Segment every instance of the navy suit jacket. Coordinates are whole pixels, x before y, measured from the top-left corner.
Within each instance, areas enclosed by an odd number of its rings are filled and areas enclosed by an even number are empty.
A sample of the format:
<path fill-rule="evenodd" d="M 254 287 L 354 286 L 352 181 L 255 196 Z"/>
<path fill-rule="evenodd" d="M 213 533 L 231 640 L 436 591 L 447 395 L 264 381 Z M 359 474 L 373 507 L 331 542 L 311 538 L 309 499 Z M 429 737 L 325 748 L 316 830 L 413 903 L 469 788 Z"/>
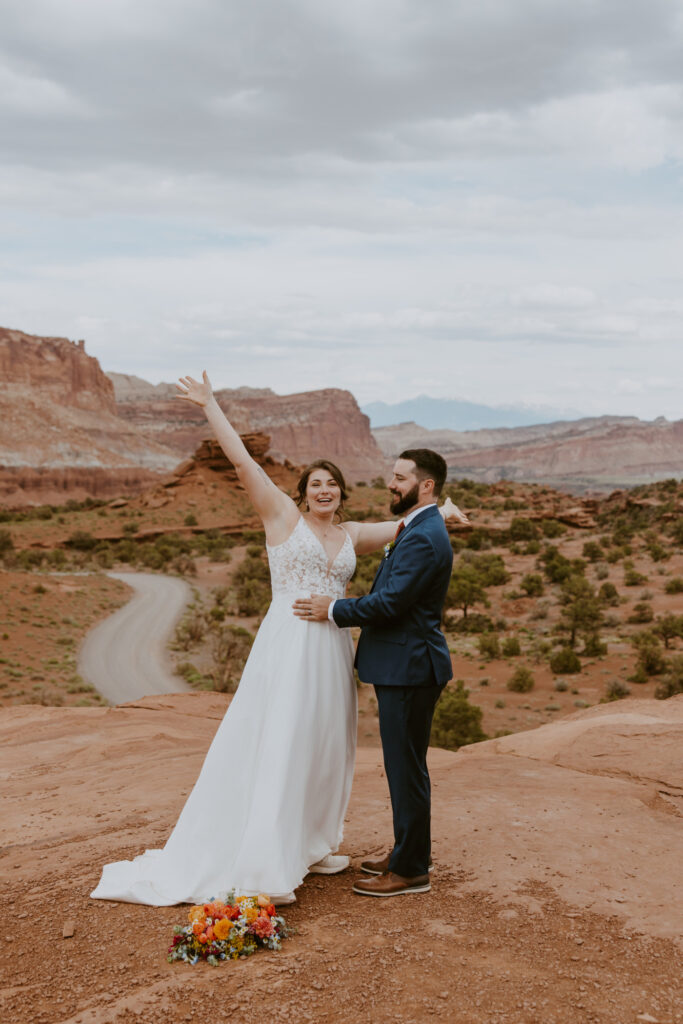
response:
<path fill-rule="evenodd" d="M 337 599 L 331 612 L 335 621 L 341 627 L 360 625 L 362 629 L 356 655 L 356 667 L 362 681 L 376 685 L 421 686 L 444 685 L 453 675 L 448 645 L 440 627 L 443 606 L 451 575 L 453 554 L 446 527 L 436 506 L 431 506 L 409 523 L 399 536 L 388 556 L 381 562 L 369 594 L 357 599 Z"/>

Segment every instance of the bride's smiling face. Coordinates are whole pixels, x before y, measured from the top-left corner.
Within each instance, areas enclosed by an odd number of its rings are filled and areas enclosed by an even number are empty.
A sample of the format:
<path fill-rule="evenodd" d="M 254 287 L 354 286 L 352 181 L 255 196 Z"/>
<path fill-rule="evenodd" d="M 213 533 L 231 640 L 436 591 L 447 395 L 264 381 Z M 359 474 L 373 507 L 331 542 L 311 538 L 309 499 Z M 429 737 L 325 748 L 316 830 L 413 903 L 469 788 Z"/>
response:
<path fill-rule="evenodd" d="M 341 489 L 334 477 L 325 470 L 314 470 L 309 476 L 306 488 L 306 500 L 310 511 L 315 514 L 327 516 L 334 513 L 339 508 L 341 500 Z"/>

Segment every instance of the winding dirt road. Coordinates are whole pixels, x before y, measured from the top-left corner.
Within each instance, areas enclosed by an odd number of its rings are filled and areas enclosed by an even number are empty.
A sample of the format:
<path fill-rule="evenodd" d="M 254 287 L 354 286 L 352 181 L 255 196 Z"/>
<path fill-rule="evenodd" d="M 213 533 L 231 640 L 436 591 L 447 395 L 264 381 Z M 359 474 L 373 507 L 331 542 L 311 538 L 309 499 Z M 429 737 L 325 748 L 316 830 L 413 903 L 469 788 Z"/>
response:
<path fill-rule="evenodd" d="M 172 672 L 166 646 L 169 637 L 191 596 L 191 589 L 184 581 L 174 577 L 145 573 L 113 573 L 109 576 L 123 581 L 133 588 L 135 595 L 126 605 L 107 618 L 87 634 L 79 656 L 78 673 L 112 704 L 120 704 L 154 694 L 190 692 L 190 686 Z"/>

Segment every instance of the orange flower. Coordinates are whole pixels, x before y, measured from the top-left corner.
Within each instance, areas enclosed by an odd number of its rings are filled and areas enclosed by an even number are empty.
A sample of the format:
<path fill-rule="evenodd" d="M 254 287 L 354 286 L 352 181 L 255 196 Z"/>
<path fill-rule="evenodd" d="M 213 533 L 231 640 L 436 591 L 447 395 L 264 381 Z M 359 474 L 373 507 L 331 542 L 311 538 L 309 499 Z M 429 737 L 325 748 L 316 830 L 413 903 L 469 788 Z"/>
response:
<path fill-rule="evenodd" d="M 258 912 L 256 908 L 252 907 L 247 907 L 244 912 L 244 916 L 249 924 L 253 923 L 258 917 Z"/>
<path fill-rule="evenodd" d="M 202 920 L 205 915 L 203 906 L 193 906 L 190 910 L 188 914 L 188 920 L 192 923 Z"/>
<path fill-rule="evenodd" d="M 198 941 L 202 944 L 206 944 L 208 941 L 207 935 L 203 933 L 202 933 L 198 935 Z"/>
<path fill-rule="evenodd" d="M 213 934 L 215 938 L 220 941 L 227 939 L 233 927 L 232 922 L 227 919 L 223 918 L 213 926 Z"/>
<path fill-rule="evenodd" d="M 257 899 L 258 907 L 267 907 L 270 903 L 270 896 L 263 894 L 259 894 Z"/>
<path fill-rule="evenodd" d="M 275 916 L 276 912 L 276 908 L 274 904 L 270 903 L 266 909 L 268 914 L 270 917 Z"/>
<path fill-rule="evenodd" d="M 204 928 L 204 923 L 203 919 L 200 921 L 195 921 L 192 927 L 193 933 L 198 936 L 203 932 Z"/>

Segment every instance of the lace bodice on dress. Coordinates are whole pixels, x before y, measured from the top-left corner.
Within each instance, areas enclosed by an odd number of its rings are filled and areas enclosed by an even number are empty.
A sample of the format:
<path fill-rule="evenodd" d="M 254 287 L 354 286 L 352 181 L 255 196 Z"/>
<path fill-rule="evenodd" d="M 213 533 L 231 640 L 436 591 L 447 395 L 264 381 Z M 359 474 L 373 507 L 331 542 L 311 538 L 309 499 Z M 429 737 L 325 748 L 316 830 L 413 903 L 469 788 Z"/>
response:
<path fill-rule="evenodd" d="M 353 545 L 347 533 L 342 547 L 330 566 L 327 554 L 319 539 L 301 517 L 287 540 L 276 546 L 267 546 L 273 595 L 299 593 L 328 595 L 337 598 L 344 597 L 347 584 L 355 569 L 356 561 Z"/>

